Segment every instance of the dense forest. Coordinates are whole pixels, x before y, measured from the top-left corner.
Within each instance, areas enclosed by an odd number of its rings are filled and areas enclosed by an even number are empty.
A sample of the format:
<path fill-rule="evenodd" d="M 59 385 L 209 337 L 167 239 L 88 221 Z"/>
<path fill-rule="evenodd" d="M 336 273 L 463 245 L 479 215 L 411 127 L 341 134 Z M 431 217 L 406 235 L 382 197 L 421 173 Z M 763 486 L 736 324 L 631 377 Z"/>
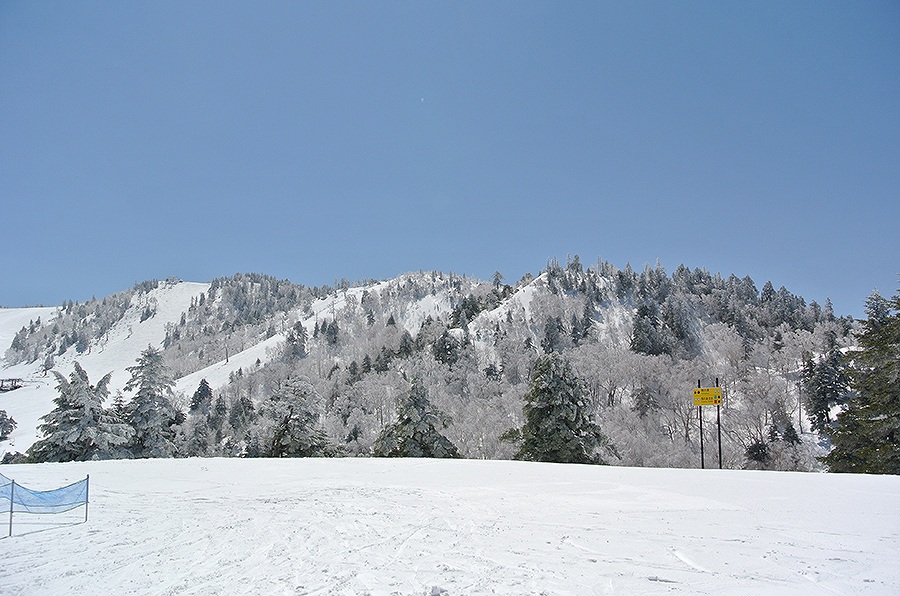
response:
<path fill-rule="evenodd" d="M 644 466 L 698 467 L 701 414 L 710 465 L 716 438 L 715 408 L 694 408 L 690 394 L 697 384 L 722 386 L 721 429 L 724 467 L 818 471 L 842 417 L 861 395 L 853 373 L 867 325 L 834 314 L 830 304 L 811 302 L 766 282 L 760 290 L 750 277 L 723 276 L 679 265 L 670 275 L 660 265 L 621 269 L 602 261 L 586 268 L 576 256 L 563 265 L 552 260 L 541 273 L 508 285 L 499 271 L 488 281 L 437 272 L 410 273 L 391 280 L 311 288 L 255 273 L 214 280 L 176 320 L 166 322 L 164 343 L 149 347 L 129 370 L 133 377 L 124 394 L 105 396 L 102 381 L 93 386 L 81 368 L 60 379 L 58 409 L 77 403 L 96 414 L 82 426 L 107 425 L 105 446 L 54 449 L 55 417 L 42 429 L 46 438 L 31 451 L 32 459 L 52 460 L 97 457 L 196 456 L 447 456 L 538 459 Z M 113 325 L 134 316 L 136 325 L 155 316 L 155 303 L 176 280 L 143 283 L 126 292 L 81 304 L 66 303 L 52 321 L 35 321 L 20 331 L 5 357 L 12 362 L 40 362 L 50 371 L 57 356 L 83 353 L 102 343 Z M 273 347 L 252 365 L 234 370 L 226 384 L 213 388 L 203 380 L 190 395 L 173 395 L 174 380 L 274 338 Z M 875 294 L 866 309 L 891 322 L 891 302 Z"/>

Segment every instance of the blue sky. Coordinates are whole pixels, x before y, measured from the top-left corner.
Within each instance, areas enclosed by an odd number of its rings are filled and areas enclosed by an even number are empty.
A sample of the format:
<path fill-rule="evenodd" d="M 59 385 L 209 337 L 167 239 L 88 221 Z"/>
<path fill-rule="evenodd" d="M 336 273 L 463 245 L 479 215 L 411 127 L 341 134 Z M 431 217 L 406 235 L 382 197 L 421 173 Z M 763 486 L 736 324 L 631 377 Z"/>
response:
<path fill-rule="evenodd" d="M 620 267 L 660 263 L 670 272 L 680 264 L 753 278 L 760 289 L 767 279 L 820 304 L 830 297 L 838 314 L 863 315 L 863 302 L 876 286 L 887 296 L 897 291 L 900 266 L 900 6 L 895 2 L 88 2 L 68 3 L 0 2 L 0 305 L 17 306 L 101 297 L 147 279 L 175 276 L 195 282 L 252 270 L 310 285 L 435 269 L 488 278 L 498 269 L 509 283 L 575 253 L 587 264 L 601 257 Z"/>

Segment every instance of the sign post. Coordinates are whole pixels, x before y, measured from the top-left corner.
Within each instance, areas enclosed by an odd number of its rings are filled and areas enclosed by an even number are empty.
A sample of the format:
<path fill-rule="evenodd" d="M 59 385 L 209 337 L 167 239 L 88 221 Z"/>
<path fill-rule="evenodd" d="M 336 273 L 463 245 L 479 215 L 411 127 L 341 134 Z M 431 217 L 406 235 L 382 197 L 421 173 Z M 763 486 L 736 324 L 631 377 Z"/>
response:
<path fill-rule="evenodd" d="M 8 536 L 12 537 L 13 527 L 13 517 L 15 493 L 15 481 L 13 480 L 10 486 L 10 498 L 9 521 L 9 532 Z"/>
<path fill-rule="evenodd" d="M 717 421 L 718 449 L 718 457 L 719 469 L 722 469 L 722 449 L 721 430 L 720 407 L 720 403 L 716 403 Z M 719 380 L 720 379 L 716 378 L 716 389 L 719 389 Z M 719 402 L 721 402 L 721 389 L 720 392 L 720 397 Z"/>
<path fill-rule="evenodd" d="M 716 379 L 716 387 L 702 388 L 700 379 L 698 382 L 698 388 L 693 391 L 693 404 L 698 407 L 698 413 L 700 425 L 701 468 L 705 468 L 704 447 L 702 406 L 716 405 L 717 410 L 718 442 L 719 464 L 719 468 L 722 469 L 721 440 L 721 427 L 719 409 L 722 399 L 722 390 L 719 386 L 718 379 Z"/>
<path fill-rule="evenodd" d="M 701 469 L 705 469 L 704 450 L 704 443 L 703 422 L 702 407 L 699 407 L 703 404 L 698 403 L 698 394 L 701 390 L 701 382 L 698 378 L 698 389 L 694 391 L 694 404 L 698 406 L 699 431 L 700 435 L 701 466 Z"/>

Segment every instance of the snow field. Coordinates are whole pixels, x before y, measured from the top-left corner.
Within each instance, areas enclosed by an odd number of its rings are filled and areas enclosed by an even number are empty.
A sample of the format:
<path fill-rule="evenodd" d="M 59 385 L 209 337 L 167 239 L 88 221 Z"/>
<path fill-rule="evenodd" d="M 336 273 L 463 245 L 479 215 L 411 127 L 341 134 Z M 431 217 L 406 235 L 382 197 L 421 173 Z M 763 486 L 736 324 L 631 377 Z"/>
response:
<path fill-rule="evenodd" d="M 15 515 L 13 537 L 0 539 L 0 594 L 620 594 L 897 594 L 900 586 L 896 554 L 900 548 L 900 478 L 768 472 L 645 469 L 470 460 L 295 459 L 268 460 L 188 459 L 121 461 L 4 466 L 3 472 L 31 489 L 49 489 L 91 475 L 90 520 L 83 524 L 83 508 L 58 516 Z"/>

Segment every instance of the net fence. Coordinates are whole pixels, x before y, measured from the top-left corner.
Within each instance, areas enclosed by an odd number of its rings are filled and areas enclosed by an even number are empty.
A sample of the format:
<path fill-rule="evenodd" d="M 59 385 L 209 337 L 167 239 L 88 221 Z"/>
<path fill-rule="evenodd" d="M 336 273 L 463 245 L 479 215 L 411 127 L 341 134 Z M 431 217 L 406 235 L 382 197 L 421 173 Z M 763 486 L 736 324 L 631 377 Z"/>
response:
<path fill-rule="evenodd" d="M 0 511 L 21 512 L 40 514 L 48 514 L 64 512 L 86 504 L 88 499 L 88 478 L 76 482 L 60 488 L 44 491 L 36 491 L 27 488 L 0 473 Z"/>

